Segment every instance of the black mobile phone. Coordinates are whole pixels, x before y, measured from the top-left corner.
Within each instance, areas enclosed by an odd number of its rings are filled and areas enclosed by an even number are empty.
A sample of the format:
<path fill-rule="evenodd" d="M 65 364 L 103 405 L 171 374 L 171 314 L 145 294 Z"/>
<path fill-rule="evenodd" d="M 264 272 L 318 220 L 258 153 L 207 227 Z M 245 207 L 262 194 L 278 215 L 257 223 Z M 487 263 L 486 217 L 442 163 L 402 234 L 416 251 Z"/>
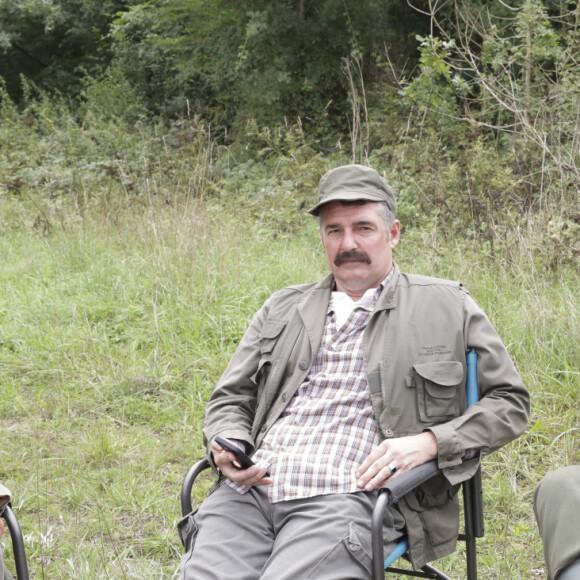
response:
<path fill-rule="evenodd" d="M 219 436 L 215 436 L 215 440 L 221 447 L 235 455 L 237 461 L 243 469 L 247 469 L 255 464 L 249 456 L 240 448 L 230 441 Z M 270 477 L 268 470 L 263 477 Z"/>

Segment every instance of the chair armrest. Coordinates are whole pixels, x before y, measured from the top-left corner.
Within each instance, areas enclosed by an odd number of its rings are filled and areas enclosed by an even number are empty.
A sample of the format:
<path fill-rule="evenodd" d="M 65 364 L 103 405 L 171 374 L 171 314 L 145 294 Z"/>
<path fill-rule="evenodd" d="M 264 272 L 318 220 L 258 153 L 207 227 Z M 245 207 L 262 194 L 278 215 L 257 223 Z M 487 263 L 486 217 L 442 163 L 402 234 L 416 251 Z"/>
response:
<path fill-rule="evenodd" d="M 181 504 L 182 516 L 184 517 L 192 511 L 191 494 L 194 481 L 201 472 L 210 467 L 210 462 L 206 459 L 202 459 L 193 465 L 188 472 L 183 482 L 181 490 Z"/>
<path fill-rule="evenodd" d="M 386 484 L 380 489 L 380 493 L 386 493 L 389 497 L 389 504 L 395 503 L 402 497 L 423 483 L 429 480 L 440 472 L 438 465 L 437 459 L 433 459 L 409 471 L 391 482 Z"/>
<path fill-rule="evenodd" d="M 384 513 L 388 505 L 392 505 L 409 492 L 438 474 L 440 471 L 437 460 L 434 459 L 417 467 L 398 477 L 391 482 L 382 487 L 379 491 L 379 495 L 373 513 L 371 526 L 372 538 L 373 573 L 373 578 L 384 578 L 383 522 Z"/>
<path fill-rule="evenodd" d="M 4 507 L 2 515 L 8 527 L 11 537 L 15 562 L 17 575 L 17 580 L 29 580 L 29 574 L 22 532 L 15 516 L 9 504 Z"/>

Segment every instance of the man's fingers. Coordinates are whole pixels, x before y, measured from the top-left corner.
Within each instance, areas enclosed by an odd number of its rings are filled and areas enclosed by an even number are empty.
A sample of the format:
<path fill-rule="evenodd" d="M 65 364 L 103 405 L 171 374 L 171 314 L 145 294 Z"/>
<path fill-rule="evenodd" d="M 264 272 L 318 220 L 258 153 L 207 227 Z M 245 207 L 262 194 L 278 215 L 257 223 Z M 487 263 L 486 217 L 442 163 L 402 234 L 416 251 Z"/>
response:
<path fill-rule="evenodd" d="M 359 479 L 358 483 L 359 487 L 363 488 L 367 491 L 371 491 L 384 485 L 388 481 L 392 480 L 399 471 L 395 466 L 393 461 L 379 467 L 375 463 L 372 468 L 363 473 Z"/>
<path fill-rule="evenodd" d="M 266 468 L 256 465 L 244 470 L 233 467 L 226 467 L 222 472 L 228 479 L 244 485 L 254 486 L 267 485 L 273 482 L 270 478 L 264 477 L 267 470 Z"/>
<path fill-rule="evenodd" d="M 381 469 L 384 465 L 384 459 L 388 451 L 389 441 L 384 441 L 371 452 L 356 471 L 356 477 L 359 478 L 367 472 L 372 472 L 374 468 L 377 471 Z"/>
<path fill-rule="evenodd" d="M 431 431 L 425 431 L 420 434 L 385 440 L 370 453 L 356 472 L 357 483 L 360 488 L 370 491 L 401 475 L 407 471 L 436 457 L 438 453 L 438 445 L 435 437 Z"/>
<path fill-rule="evenodd" d="M 215 464 L 225 477 L 237 483 L 253 486 L 268 485 L 273 481 L 269 478 L 264 477 L 267 470 L 267 468 L 256 465 L 246 469 L 240 468 L 233 453 L 223 449 L 220 445 L 212 441 L 211 448 Z"/>

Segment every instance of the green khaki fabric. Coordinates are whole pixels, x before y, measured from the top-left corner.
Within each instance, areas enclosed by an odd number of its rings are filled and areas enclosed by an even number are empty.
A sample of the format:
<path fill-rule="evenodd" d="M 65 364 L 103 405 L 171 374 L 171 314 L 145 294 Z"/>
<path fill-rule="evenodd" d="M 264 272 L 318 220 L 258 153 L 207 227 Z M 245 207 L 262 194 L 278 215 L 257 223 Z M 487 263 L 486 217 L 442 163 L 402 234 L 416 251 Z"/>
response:
<path fill-rule="evenodd" d="M 539 530 L 543 543 L 545 560 L 550 580 L 558 579 L 567 567 L 580 558 L 580 465 L 574 465 L 558 469 L 545 476 L 537 486 L 534 495 L 534 510 Z M 573 578 L 580 578 L 580 570 L 577 570 Z"/>
<path fill-rule="evenodd" d="M 379 175 L 377 171 L 369 167 L 355 164 L 335 168 L 327 172 L 321 179 L 319 183 L 317 204 L 307 211 L 314 215 L 318 215 L 324 205 L 333 201 L 350 201 L 365 200 L 375 202 L 385 202 L 392 213 L 396 214 L 396 194 L 392 187 Z"/>
<path fill-rule="evenodd" d="M 525 430 L 529 414 L 529 396 L 504 345 L 486 316 L 464 288 L 456 282 L 402 273 L 396 266 L 393 278 L 379 298 L 364 334 L 364 363 L 380 438 L 400 437 L 431 430 L 437 438 L 439 449 L 438 462 L 443 474 L 404 498 L 398 505 L 406 520 L 412 562 L 415 567 L 453 552 L 457 541 L 459 508 L 456 494 L 459 483 L 472 476 L 477 469 L 479 457 L 462 463 L 464 450 L 475 449 L 483 456 L 513 440 Z M 319 283 L 289 287 L 273 294 L 255 316 L 217 386 L 207 407 L 204 434 L 206 446 L 217 435 L 246 442 L 250 449 L 259 446 L 265 434 L 281 414 L 306 376 L 315 359 L 322 335 L 333 279 L 331 274 Z M 465 392 L 466 352 L 474 347 L 478 354 L 478 375 L 481 401 L 467 409 Z"/>

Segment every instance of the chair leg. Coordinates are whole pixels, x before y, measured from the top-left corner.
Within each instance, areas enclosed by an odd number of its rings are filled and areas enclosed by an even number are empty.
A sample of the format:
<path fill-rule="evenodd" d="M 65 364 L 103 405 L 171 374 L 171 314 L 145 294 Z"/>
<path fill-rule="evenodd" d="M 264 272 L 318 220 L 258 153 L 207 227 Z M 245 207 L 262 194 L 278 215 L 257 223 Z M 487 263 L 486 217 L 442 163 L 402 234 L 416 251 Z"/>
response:
<path fill-rule="evenodd" d="M 476 541 L 475 537 L 471 536 L 465 540 L 466 546 L 467 579 L 468 580 L 477 580 L 477 566 Z"/>
<path fill-rule="evenodd" d="M 14 514 L 9 505 L 6 505 L 2 516 L 6 522 L 11 536 L 18 580 L 29 580 L 29 574 L 25 552 L 23 537 L 20 527 Z"/>

